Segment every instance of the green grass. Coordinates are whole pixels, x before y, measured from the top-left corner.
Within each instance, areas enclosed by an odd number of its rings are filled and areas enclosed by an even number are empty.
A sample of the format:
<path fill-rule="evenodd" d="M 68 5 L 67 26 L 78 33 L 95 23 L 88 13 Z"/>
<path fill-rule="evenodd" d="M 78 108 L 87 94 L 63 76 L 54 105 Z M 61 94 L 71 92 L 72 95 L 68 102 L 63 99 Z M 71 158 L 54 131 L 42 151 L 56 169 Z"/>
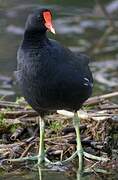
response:
<path fill-rule="evenodd" d="M 18 104 L 24 103 L 25 99 L 24 101 L 24 97 L 16 97 L 16 99 L 15 103 Z"/>
<path fill-rule="evenodd" d="M 18 124 L 13 124 L 10 128 L 10 132 L 13 133 L 17 130 L 15 129 L 17 129 L 21 126 Z"/>
<path fill-rule="evenodd" d="M 25 105 L 25 107 L 24 108 L 28 110 L 31 110 L 33 108 L 28 104 L 27 104 L 24 98 L 25 97 L 17 97 L 15 103 L 19 105 Z"/>
<path fill-rule="evenodd" d="M 4 115 L 1 111 L 0 113 L 0 127 L 5 125 L 5 120 Z"/>
<path fill-rule="evenodd" d="M 55 121 L 51 123 L 49 127 L 50 129 L 56 133 L 60 130 L 62 129 L 62 123 L 57 121 Z"/>

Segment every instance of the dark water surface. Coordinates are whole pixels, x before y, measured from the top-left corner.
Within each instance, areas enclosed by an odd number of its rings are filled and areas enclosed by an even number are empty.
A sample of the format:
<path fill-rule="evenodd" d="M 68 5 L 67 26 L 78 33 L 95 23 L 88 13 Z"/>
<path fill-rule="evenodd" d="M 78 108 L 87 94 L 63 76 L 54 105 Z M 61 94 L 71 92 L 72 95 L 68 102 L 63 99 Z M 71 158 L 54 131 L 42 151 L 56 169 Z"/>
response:
<path fill-rule="evenodd" d="M 16 68 L 16 55 L 17 49 L 22 38 L 24 30 L 24 26 L 27 16 L 34 8 L 41 7 L 47 7 L 52 9 L 53 13 L 54 21 L 56 32 L 55 36 L 49 33 L 49 37 L 56 39 L 76 53 L 81 52 L 85 52 L 91 56 L 93 60 L 91 62 L 91 68 L 94 75 L 94 94 L 100 94 L 110 92 L 117 90 L 118 80 L 118 32 L 114 30 L 104 39 L 103 33 L 108 29 L 109 24 L 109 20 L 104 16 L 103 12 L 99 10 L 99 6 L 95 5 L 95 1 L 91 0 L 64 0 L 59 1 L 55 0 L 26 0 L 0 0 L 0 97 L 4 97 L 6 99 L 15 99 L 15 97 L 21 95 L 17 88 L 14 82 L 13 72 Z M 18 180 L 23 179 L 40 179 L 38 172 L 32 172 L 28 171 L 20 172 L 16 171 L 12 174 L 6 173 L 6 175 L 1 175 L 0 179 Z M 76 170 L 73 176 L 73 172 L 72 175 L 68 175 L 64 172 L 53 172 L 51 171 L 47 172 L 43 171 L 42 180 L 60 179 L 64 180 L 77 179 Z M 118 7 L 118 3 L 116 1 L 103 0 L 107 9 L 111 14 L 113 19 L 113 23 L 118 27 L 118 9 L 115 7 Z M 94 175 L 88 175 L 83 177 L 82 180 L 90 179 L 94 179 L 98 176 Z M 104 179 L 118 179 L 114 176 L 104 176 L 103 180 Z M 102 38 L 103 44 L 102 42 L 101 48 L 96 49 L 99 43 L 97 42 Z M 114 6 L 113 2 L 117 3 Z"/>
<path fill-rule="evenodd" d="M 56 171 L 47 169 L 40 169 L 38 168 L 34 170 L 36 171 L 30 169 L 30 170 L 23 170 L 17 169 L 19 170 L 13 171 L 13 170 L 9 172 L 1 173 L 0 178 L 0 180 L 54 180 L 52 179 L 59 180 L 98 180 L 96 179 L 105 180 L 117 180 L 117 172 L 115 171 L 116 172 L 111 171 L 111 174 L 105 174 L 101 173 L 101 174 L 92 173 L 80 175 L 77 170 L 71 171 L 73 170 L 62 170 L 61 168 L 61 171 L 59 170 Z"/>

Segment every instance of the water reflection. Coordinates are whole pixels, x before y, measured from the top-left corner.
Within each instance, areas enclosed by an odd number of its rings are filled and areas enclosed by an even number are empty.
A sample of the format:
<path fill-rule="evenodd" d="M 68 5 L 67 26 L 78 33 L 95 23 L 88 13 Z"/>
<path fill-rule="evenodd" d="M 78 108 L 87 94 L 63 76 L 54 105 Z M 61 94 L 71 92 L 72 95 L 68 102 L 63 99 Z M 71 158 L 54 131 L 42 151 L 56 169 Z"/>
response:
<path fill-rule="evenodd" d="M 72 173 L 74 174 L 68 175 L 67 174 L 60 172 L 62 173 L 57 173 L 56 180 L 58 180 L 58 174 L 59 176 L 59 180 L 61 177 L 61 180 L 64 180 L 62 179 L 67 180 L 65 179 L 70 180 L 87 180 L 91 179 L 95 180 L 96 178 L 103 179 L 101 178 L 105 179 L 106 179 L 106 178 L 110 180 L 112 176 L 114 179 L 114 177 L 113 173 L 106 171 L 108 170 L 93 168 L 95 167 L 91 168 L 93 167 L 86 169 L 82 171 L 79 170 L 79 168 L 75 170 L 76 171 Z M 39 167 L 37 167 L 38 175 L 38 176 L 37 180 L 45 180 L 44 171 L 44 170 Z M 48 180 L 50 179 L 50 176 L 47 176 L 49 177 Z M 56 175 L 55 172 L 54 174 Z M 45 178 L 47 179 L 47 177 Z M 55 179 L 55 176 L 54 177 Z"/>
<path fill-rule="evenodd" d="M 13 180 L 46 180 L 50 180 L 54 179 L 59 180 L 90 180 L 88 179 L 96 180 L 96 178 L 103 179 L 111 180 L 111 178 L 115 179 L 116 176 L 112 173 L 110 173 L 104 170 L 100 169 L 99 169 L 95 171 L 94 169 L 90 171 L 91 170 L 86 170 L 86 172 L 82 172 L 80 173 L 79 169 L 74 169 L 74 171 L 71 170 L 73 169 L 66 171 L 56 171 L 49 169 L 45 169 L 44 167 L 40 168 L 41 167 L 35 167 L 35 168 L 28 170 L 19 170 L 19 169 L 15 171 L 11 170 L 13 171 L 6 173 L 5 174 L 0 176 L 0 179 L 3 180 L 8 180 L 6 179 Z"/>

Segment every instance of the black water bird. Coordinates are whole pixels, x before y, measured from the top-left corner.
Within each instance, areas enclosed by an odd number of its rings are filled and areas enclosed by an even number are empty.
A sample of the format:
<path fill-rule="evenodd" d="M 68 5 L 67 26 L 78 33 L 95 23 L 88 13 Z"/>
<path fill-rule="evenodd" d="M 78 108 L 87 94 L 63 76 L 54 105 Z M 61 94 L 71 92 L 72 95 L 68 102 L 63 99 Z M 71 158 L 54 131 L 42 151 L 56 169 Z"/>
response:
<path fill-rule="evenodd" d="M 18 50 L 17 61 L 17 71 L 16 73 L 18 82 L 23 95 L 32 108 L 38 112 L 41 118 L 40 121 L 40 142 L 38 160 L 38 164 L 42 163 L 45 159 L 44 146 L 44 127 L 45 123 L 43 118 L 46 113 L 51 112 L 62 109 L 74 111 L 75 114 L 73 120 L 76 131 L 77 137 L 77 153 L 79 157 L 79 161 L 83 161 L 82 160 L 83 153 L 80 139 L 79 124 L 79 119 L 76 112 L 81 108 L 83 103 L 91 96 L 92 92 L 93 81 L 92 74 L 90 70 L 88 64 L 90 59 L 87 55 L 81 54 L 75 55 L 72 51 L 67 48 L 63 47 L 60 43 L 54 40 L 48 38 L 46 32 L 48 30 L 55 34 L 55 31 L 52 24 L 52 12 L 48 9 L 38 9 L 28 17 L 26 24 L 25 29 L 23 40 Z"/>

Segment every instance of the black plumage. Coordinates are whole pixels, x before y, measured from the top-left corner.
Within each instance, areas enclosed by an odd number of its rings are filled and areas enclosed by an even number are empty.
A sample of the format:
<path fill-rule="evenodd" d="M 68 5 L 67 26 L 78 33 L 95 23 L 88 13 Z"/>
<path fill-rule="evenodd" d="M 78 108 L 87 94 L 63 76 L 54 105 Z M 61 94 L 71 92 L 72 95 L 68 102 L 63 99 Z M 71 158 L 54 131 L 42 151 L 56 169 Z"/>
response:
<path fill-rule="evenodd" d="M 32 107 L 35 110 L 41 114 L 45 112 L 53 111 L 61 109 L 76 111 L 80 109 L 85 100 L 89 98 L 92 92 L 92 88 L 93 80 L 91 72 L 88 65 L 89 61 L 89 57 L 83 54 L 76 55 L 67 48 L 63 47 L 60 43 L 47 37 L 46 32 L 47 29 L 44 24 L 44 19 L 42 13 L 50 10 L 44 9 L 39 9 L 29 16 L 26 24 L 24 36 L 23 40 L 20 47 L 18 51 L 17 62 L 18 63 L 16 75 L 17 75 L 17 80 L 21 89 L 22 93 L 26 100 Z"/>

